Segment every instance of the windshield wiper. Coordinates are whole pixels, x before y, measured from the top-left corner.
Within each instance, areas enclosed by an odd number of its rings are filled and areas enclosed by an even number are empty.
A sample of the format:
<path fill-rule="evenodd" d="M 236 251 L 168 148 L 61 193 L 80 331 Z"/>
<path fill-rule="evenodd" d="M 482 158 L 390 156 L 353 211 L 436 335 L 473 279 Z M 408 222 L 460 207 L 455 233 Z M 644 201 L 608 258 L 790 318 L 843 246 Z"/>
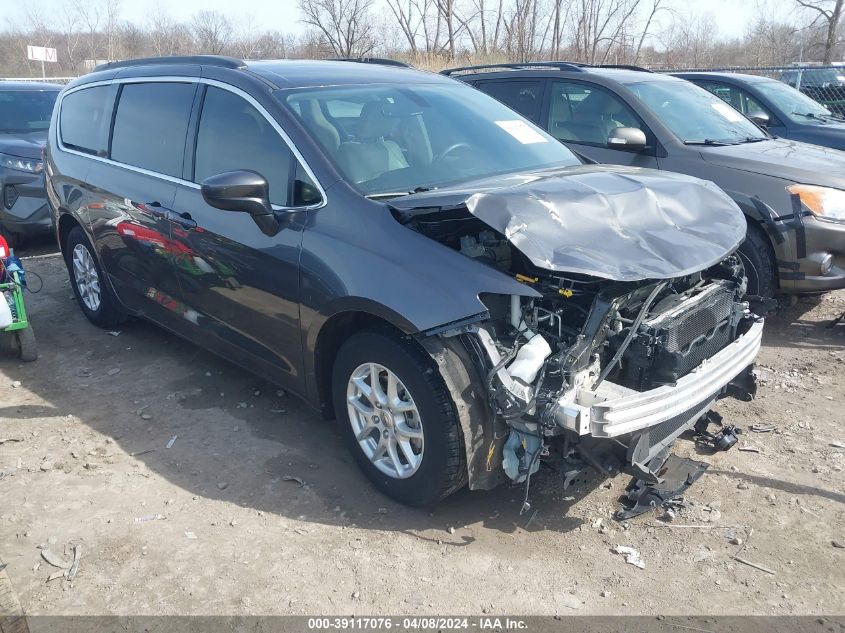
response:
<path fill-rule="evenodd" d="M 418 186 L 409 191 L 392 192 L 378 193 L 367 195 L 367 198 L 376 200 L 381 199 L 400 197 L 430 191 L 437 188 L 435 187 Z"/>
<path fill-rule="evenodd" d="M 752 143 L 759 142 L 767 140 L 769 140 L 769 137 L 747 137 L 740 142 L 741 143 Z"/>
<path fill-rule="evenodd" d="M 719 141 L 711 139 L 705 139 L 703 140 L 691 140 L 684 141 L 684 145 L 695 145 L 718 146 L 727 146 L 732 145 L 737 143 L 731 142 Z"/>
<path fill-rule="evenodd" d="M 800 116 L 825 123 L 831 119 L 835 119 L 835 115 L 821 115 L 810 112 L 811 113 L 793 112 L 792 114 L 796 116 Z M 844 120 L 840 117 L 836 117 L 837 120 Z"/>

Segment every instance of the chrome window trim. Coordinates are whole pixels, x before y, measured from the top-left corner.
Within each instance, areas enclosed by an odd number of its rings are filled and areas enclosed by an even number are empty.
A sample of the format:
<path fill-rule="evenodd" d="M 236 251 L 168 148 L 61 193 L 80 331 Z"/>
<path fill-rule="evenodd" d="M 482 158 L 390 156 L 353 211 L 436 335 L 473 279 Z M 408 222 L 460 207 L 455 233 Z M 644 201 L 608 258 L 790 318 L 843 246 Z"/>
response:
<path fill-rule="evenodd" d="M 78 91 L 95 87 L 131 83 L 200 83 L 226 90 L 241 97 L 258 110 L 276 131 L 285 143 L 292 154 L 315 184 L 321 196 L 321 201 L 316 204 L 292 207 L 287 207 L 275 204 L 271 205 L 274 211 L 301 211 L 314 210 L 324 207 L 327 203 L 327 194 L 319 180 L 285 131 L 261 104 L 253 97 L 246 92 L 230 84 L 209 78 L 169 75 L 165 76 L 119 78 L 87 83 L 61 92 L 58 102 L 57 125 L 57 135 L 58 147 L 60 151 L 90 159 L 199 190 L 201 188 L 199 184 L 176 177 L 134 166 L 66 147 L 62 141 L 61 126 L 61 109 L 65 97 Z"/>

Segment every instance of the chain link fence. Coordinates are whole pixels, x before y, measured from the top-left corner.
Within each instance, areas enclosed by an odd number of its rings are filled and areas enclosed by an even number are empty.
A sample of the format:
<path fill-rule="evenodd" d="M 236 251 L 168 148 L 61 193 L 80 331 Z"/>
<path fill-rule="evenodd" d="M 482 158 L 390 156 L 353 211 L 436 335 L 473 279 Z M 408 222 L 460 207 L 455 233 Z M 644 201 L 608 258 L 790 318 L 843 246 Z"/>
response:
<path fill-rule="evenodd" d="M 65 85 L 78 78 L 74 76 L 72 77 L 59 77 L 33 78 L 35 77 L 17 78 L 10 77 L 8 78 L 0 78 L 0 82 L 5 81 L 30 82 L 49 83 Z"/>
<path fill-rule="evenodd" d="M 845 63 L 838 65 L 814 65 L 766 66 L 691 68 L 660 69 L 660 72 L 704 72 L 737 73 L 764 76 L 781 81 L 799 90 L 827 108 L 833 113 L 845 116 Z"/>

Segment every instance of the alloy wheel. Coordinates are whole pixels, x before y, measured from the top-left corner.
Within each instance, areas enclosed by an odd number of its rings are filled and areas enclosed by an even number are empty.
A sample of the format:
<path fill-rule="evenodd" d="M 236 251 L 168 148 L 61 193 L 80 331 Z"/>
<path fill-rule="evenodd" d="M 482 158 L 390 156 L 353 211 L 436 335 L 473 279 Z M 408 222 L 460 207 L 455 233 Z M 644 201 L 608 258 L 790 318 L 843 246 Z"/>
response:
<path fill-rule="evenodd" d="M 391 370 L 377 363 L 364 363 L 355 369 L 348 380 L 347 391 L 348 414 L 355 438 L 364 454 L 381 472 L 395 479 L 405 479 L 416 473 L 422 463 L 424 447 L 424 433 L 419 411 L 407 387 Z"/>
<path fill-rule="evenodd" d="M 74 248 L 72 254 L 72 265 L 75 283 L 81 299 L 85 306 L 93 312 L 97 311 L 101 304 L 100 280 L 93 257 L 84 244 L 77 244 Z"/>

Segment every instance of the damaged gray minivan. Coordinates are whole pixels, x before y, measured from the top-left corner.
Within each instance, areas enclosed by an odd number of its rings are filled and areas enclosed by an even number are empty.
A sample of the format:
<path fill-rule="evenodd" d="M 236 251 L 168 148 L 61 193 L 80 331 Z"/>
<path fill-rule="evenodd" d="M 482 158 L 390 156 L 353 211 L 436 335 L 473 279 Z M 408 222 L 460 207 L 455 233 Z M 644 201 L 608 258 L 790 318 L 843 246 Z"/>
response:
<path fill-rule="evenodd" d="M 716 399 L 726 395 L 751 398 L 754 388 L 749 369 L 760 347 L 763 322 L 743 300 L 746 280 L 735 250 L 744 238 L 745 218 L 729 197 L 710 182 L 651 170 L 585 165 L 563 145 L 492 98 L 449 78 L 402 68 L 346 62 L 270 61 L 248 63 L 218 56 L 112 62 L 66 87 L 54 112 L 46 158 L 47 187 L 57 235 L 80 307 L 91 322 L 109 328 L 130 315 L 142 316 L 292 391 L 339 420 L 342 435 L 363 470 L 381 491 L 407 504 L 431 504 L 464 486 L 486 490 L 504 481 L 527 482 L 543 461 L 568 477 L 589 467 L 607 475 L 624 471 L 648 481 L 661 481 L 670 443 L 702 420 Z"/>

